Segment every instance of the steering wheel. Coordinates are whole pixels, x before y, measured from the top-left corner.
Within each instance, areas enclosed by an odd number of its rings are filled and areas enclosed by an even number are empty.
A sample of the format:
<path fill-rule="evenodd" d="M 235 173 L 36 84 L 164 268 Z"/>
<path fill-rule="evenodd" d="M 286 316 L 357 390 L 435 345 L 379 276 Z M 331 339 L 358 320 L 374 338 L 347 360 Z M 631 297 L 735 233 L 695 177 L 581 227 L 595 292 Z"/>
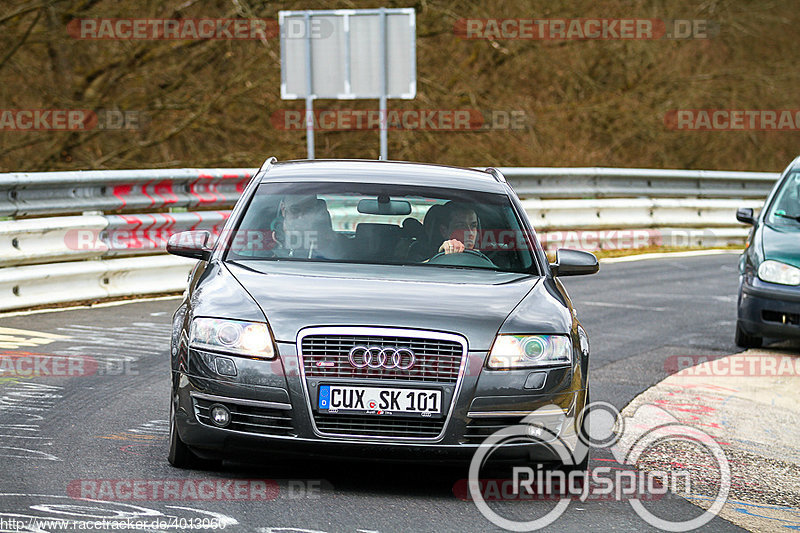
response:
<path fill-rule="evenodd" d="M 473 267 L 484 267 L 489 266 L 497 269 L 497 265 L 483 253 L 477 250 L 469 249 L 465 249 L 464 252 L 447 254 L 444 252 L 439 252 L 426 262 L 429 264 L 434 264 Z"/>

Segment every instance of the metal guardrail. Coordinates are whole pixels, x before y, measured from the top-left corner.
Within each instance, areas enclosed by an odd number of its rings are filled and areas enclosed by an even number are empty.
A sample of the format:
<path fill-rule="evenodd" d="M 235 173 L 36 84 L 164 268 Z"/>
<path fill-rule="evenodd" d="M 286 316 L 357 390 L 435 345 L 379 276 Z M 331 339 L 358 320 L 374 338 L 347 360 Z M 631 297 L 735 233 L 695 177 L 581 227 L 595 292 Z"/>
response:
<path fill-rule="evenodd" d="M 642 198 L 575 200 L 548 200 L 532 199 L 522 200 L 523 205 L 534 227 L 538 230 L 560 229 L 629 228 L 689 227 L 700 228 L 743 227 L 735 218 L 736 208 L 741 207 L 760 208 L 764 197 L 760 199 Z"/>
<path fill-rule="evenodd" d="M 186 285 L 187 275 L 197 261 L 166 255 L 149 256 L 106 260 L 65 262 L 0 269 L 0 309 L 5 310 L 69 302 L 138 295 L 180 292 Z"/>
<path fill-rule="evenodd" d="M 129 170 L 16 173 L 0 174 L 0 216 L 18 217 L 81 213 L 87 211 L 118 212 L 138 212 L 178 207 L 189 208 L 231 208 L 257 169 L 173 169 L 169 170 Z"/>
<path fill-rule="evenodd" d="M 255 169 L 174 169 L 0 174 L 0 216 L 13 218 L 0 222 L 0 310 L 98 298 L 181 291 L 193 261 L 162 254 L 167 238 L 178 230 L 207 229 L 218 234 Z M 716 246 L 743 242 L 749 230 L 735 221 L 735 209 L 741 206 L 759 208 L 780 174 L 774 173 L 594 168 L 500 168 L 516 191 L 546 248 L 571 247 L 590 249 L 648 246 Z M 189 212 L 172 212 L 176 207 Z"/>
<path fill-rule="evenodd" d="M 61 214 L 78 214 L 86 211 L 119 212 L 138 212 L 178 207 L 193 208 L 230 208 L 238 198 L 247 182 L 257 169 L 216 169 L 126 170 L 22 173 L 0 174 L 0 216 L 22 217 Z M 633 198 L 637 197 L 660 198 L 764 198 L 778 177 L 779 173 L 642 169 L 505 167 L 500 169 L 521 197 L 552 198 Z"/>
<path fill-rule="evenodd" d="M 55 261 L 69 261 L 162 253 L 170 235 L 176 232 L 203 229 L 216 233 L 221 232 L 225 222 L 230 215 L 230 211 L 195 211 L 195 212 L 116 215 L 93 215 L 39 218 L 0 222 L 0 267 L 49 263 Z"/>
<path fill-rule="evenodd" d="M 78 260 L 152 254 L 162 252 L 170 235 L 180 231 L 206 229 L 217 235 L 221 231 L 230 211 L 195 211 L 193 212 L 114 215 L 95 215 L 37 218 L 0 222 L 0 267 Z M 734 236 L 739 243 L 746 237 L 747 229 L 735 221 L 733 214 L 737 207 L 760 207 L 761 200 L 693 199 L 635 199 L 563 200 L 523 199 L 526 212 L 541 236 L 549 232 L 571 230 L 592 230 L 637 228 L 642 229 L 670 228 L 672 237 L 652 237 L 648 245 L 665 245 L 673 241 L 679 243 L 678 228 L 707 229 L 705 243 L 715 234 L 723 237 L 719 230 L 725 228 L 736 231 L 724 233 L 727 240 Z M 596 248 L 617 247 L 611 239 L 601 240 Z M 345 218 L 334 216 L 334 220 L 353 230 L 352 224 Z"/>
<path fill-rule="evenodd" d="M 655 169 L 581 168 L 504 167 L 500 169 L 520 197 L 533 196 L 540 198 L 633 198 L 637 197 L 660 198 L 680 198 L 684 197 L 707 198 L 765 198 L 781 173 L 757 172 Z"/>

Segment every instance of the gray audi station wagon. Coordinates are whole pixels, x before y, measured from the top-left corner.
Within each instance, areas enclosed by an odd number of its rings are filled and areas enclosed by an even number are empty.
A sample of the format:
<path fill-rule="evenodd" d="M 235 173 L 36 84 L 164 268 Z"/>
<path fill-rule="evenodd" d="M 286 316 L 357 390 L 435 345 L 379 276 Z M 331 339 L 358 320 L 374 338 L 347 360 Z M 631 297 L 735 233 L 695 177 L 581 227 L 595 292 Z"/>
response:
<path fill-rule="evenodd" d="M 170 253 L 198 259 L 183 300 L 174 316 L 172 337 L 169 462 L 177 467 L 194 467 L 204 460 L 269 458 L 276 454 L 407 460 L 468 460 L 488 434 L 522 422 L 574 446 L 584 428 L 582 414 L 588 400 L 589 341 L 559 277 L 597 272 L 599 263 L 591 253 L 560 249 L 550 264 L 517 196 L 498 169 L 481 170 L 405 162 L 334 160 L 276 162 L 271 157 L 248 184 L 220 235 L 190 231 L 173 235 L 167 247 Z M 560 460 L 548 446 L 512 442 L 501 450 L 508 460 L 536 462 Z"/>

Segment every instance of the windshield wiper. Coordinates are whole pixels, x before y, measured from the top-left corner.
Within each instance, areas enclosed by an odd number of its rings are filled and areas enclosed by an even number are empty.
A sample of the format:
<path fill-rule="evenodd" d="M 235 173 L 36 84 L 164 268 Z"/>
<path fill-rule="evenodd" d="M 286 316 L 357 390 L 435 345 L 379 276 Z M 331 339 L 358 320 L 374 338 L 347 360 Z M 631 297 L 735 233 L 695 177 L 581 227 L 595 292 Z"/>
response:
<path fill-rule="evenodd" d="M 800 222 L 800 215 L 791 215 L 781 212 L 776 212 L 775 215 L 784 218 L 788 218 Z"/>

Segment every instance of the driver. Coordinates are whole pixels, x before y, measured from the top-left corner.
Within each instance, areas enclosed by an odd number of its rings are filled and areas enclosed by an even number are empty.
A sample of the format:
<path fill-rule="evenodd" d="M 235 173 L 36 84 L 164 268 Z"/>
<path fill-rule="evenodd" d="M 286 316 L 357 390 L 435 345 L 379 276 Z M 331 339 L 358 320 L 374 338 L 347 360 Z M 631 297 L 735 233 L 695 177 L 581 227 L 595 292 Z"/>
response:
<path fill-rule="evenodd" d="M 477 214 L 473 208 L 466 204 L 454 203 L 446 204 L 447 211 L 447 215 L 439 226 L 439 232 L 444 237 L 450 237 L 439 245 L 437 253 L 451 254 L 454 253 L 461 253 L 467 250 L 475 250 L 478 237 L 479 226 L 479 222 Z"/>

